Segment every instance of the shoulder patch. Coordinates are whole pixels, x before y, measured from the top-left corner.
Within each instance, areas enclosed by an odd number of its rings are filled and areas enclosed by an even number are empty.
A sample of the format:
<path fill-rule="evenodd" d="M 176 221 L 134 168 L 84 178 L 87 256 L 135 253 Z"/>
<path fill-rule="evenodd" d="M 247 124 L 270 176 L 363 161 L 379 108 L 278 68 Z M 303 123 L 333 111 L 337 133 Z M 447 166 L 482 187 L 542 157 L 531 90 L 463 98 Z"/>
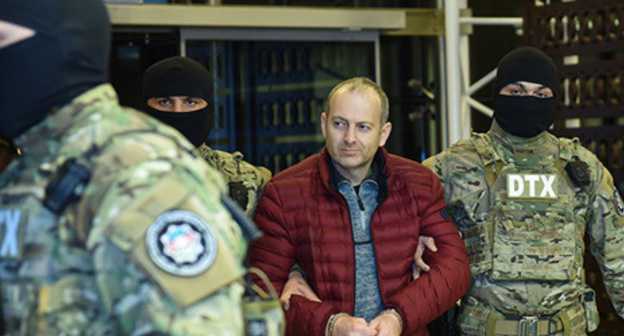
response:
<path fill-rule="evenodd" d="M 619 216 L 624 216 L 624 204 L 622 201 L 622 199 L 618 192 L 617 188 L 614 188 L 612 199 L 614 203 L 614 205 Z"/>
<path fill-rule="evenodd" d="M 151 259 L 157 266 L 165 271 L 174 275 L 188 277 L 196 276 L 208 270 L 215 261 L 217 253 L 217 241 L 213 232 L 204 220 L 192 212 L 183 210 L 172 210 L 161 215 L 151 224 L 146 233 L 146 242 L 148 253 Z"/>

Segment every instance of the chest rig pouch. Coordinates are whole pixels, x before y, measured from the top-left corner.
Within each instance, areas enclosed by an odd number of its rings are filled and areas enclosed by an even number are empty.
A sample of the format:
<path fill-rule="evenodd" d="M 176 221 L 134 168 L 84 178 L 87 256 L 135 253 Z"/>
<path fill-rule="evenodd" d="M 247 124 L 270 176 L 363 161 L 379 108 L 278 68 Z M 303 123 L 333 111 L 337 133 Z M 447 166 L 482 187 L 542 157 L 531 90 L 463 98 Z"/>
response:
<path fill-rule="evenodd" d="M 492 265 L 491 241 L 493 225 L 492 217 L 488 215 L 489 203 L 487 188 L 478 191 L 470 192 L 460 197 L 452 200 L 447 207 L 452 220 L 459 230 L 465 243 L 471 271 L 472 275 L 478 275 L 490 270 Z"/>
<path fill-rule="evenodd" d="M 582 216 L 575 214 L 575 210 L 583 199 L 577 196 L 577 187 L 567 175 L 564 167 L 570 160 L 569 150 L 560 150 L 560 159 L 534 162 L 529 165 L 522 166 L 504 163 L 498 156 L 484 138 L 472 138 L 485 164 L 485 178 L 489 189 L 488 198 L 489 207 L 485 224 L 486 230 L 482 236 L 489 236 L 490 246 L 484 246 L 488 239 L 479 238 L 483 247 L 492 253 L 481 253 L 484 258 L 491 259 L 491 263 L 481 262 L 479 273 L 485 272 L 490 265 L 490 276 L 493 281 L 570 281 L 580 276 L 582 260 L 583 235 L 585 222 Z"/>

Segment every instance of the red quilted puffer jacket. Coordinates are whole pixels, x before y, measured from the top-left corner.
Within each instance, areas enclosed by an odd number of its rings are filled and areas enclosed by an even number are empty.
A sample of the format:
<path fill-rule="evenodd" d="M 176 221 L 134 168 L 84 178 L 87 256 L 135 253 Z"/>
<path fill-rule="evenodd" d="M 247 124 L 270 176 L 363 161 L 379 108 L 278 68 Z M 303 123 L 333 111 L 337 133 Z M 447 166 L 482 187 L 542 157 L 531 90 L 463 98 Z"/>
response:
<path fill-rule="evenodd" d="M 295 295 L 290 300 L 290 307 L 286 314 L 288 335 L 304 335 L 323 336 L 330 315 L 340 312 L 353 313 L 354 305 L 355 270 L 354 250 L 348 205 L 343 197 L 329 186 L 329 164 L 326 149 L 279 174 L 268 184 L 256 210 L 255 220 L 265 235 L 251 247 L 251 265 L 262 269 L 280 294 L 293 263 L 298 262 L 309 277 L 308 282 L 323 302 L 316 303 Z M 392 155 L 380 149 L 385 162 L 384 173 L 387 177 L 387 197 L 377 208 L 371 219 L 371 231 L 377 263 L 379 284 L 384 306 L 395 308 L 401 316 L 405 335 L 427 335 L 426 325 L 451 307 L 468 289 L 470 274 L 465 246 L 457 230 L 446 214 L 446 206 L 440 181 L 430 170 L 418 163 Z M 426 254 L 426 260 L 431 267 L 430 271 L 413 282 L 411 267 L 420 234 L 434 237 L 439 252 Z"/>

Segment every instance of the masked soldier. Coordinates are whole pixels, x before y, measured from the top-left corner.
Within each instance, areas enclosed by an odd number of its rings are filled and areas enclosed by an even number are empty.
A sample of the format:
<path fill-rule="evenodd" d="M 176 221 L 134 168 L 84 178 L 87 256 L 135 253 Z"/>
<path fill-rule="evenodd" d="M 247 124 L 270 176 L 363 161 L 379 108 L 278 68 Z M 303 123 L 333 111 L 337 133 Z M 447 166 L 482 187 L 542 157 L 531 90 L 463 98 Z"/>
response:
<path fill-rule="evenodd" d="M 490 131 L 459 142 L 447 150 L 424 162 L 438 175 L 445 189 L 445 196 L 454 222 L 463 236 L 470 262 L 472 277 L 471 287 L 461 302 L 458 323 L 461 335 L 584 335 L 597 327 L 598 318 L 593 290 L 585 284 L 583 261 L 585 232 L 590 236 L 590 249 L 600 266 L 610 298 L 620 317 L 624 316 L 624 207 L 610 174 L 594 155 L 580 145 L 578 139 L 557 138 L 546 131 L 553 122 L 559 84 L 556 67 L 548 56 L 535 48 L 521 47 L 507 54 L 499 63 L 495 86 L 495 114 Z"/>
<path fill-rule="evenodd" d="M 149 67 L 144 74 L 143 81 L 144 111 L 150 115 L 171 126 L 187 137 L 198 149 L 201 155 L 209 164 L 220 172 L 228 183 L 229 194 L 247 213 L 249 217 L 253 217 L 253 213 L 266 184 L 271 178 L 271 172 L 263 167 L 256 167 L 244 161 L 241 152 L 229 153 L 211 148 L 206 144 L 214 119 L 214 96 L 213 79 L 210 73 L 199 63 L 189 58 L 174 56 L 158 62 Z"/>
<path fill-rule="evenodd" d="M 3 335 L 240 335 L 244 333 L 242 301 L 244 268 L 242 262 L 247 246 L 241 230 L 227 209 L 226 186 L 219 174 L 194 154 L 194 147 L 172 129 L 141 113 L 119 107 L 114 89 L 106 83 L 110 33 L 109 20 L 102 0 L 3 0 L 0 4 L 0 119 L 0 137 L 13 143 L 23 151 L 0 176 L 0 281 L 4 329 Z"/>

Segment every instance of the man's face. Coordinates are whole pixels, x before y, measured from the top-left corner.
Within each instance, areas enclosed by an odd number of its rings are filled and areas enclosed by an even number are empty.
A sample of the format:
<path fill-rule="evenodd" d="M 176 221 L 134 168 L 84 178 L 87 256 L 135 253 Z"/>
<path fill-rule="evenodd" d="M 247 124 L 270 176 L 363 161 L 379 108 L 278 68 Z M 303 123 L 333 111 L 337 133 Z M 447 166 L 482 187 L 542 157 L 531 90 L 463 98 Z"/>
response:
<path fill-rule="evenodd" d="M 373 159 L 379 147 L 384 146 L 391 130 L 391 123 L 385 122 L 382 126 L 381 113 L 381 104 L 377 95 L 370 90 L 363 92 L 350 92 L 346 90 L 336 92 L 329 103 L 329 112 L 323 113 L 321 117 L 322 133 L 325 138 L 328 151 L 335 164 L 338 171 L 346 178 L 354 182 L 354 177 L 359 181 L 367 174 Z"/>
<path fill-rule="evenodd" d="M 34 30 L 29 28 L 11 23 L 6 21 L 0 20 L 0 49 L 2 49 L 34 36 L 35 34 Z"/>
<path fill-rule="evenodd" d="M 148 99 L 148 105 L 153 108 L 160 111 L 167 112 L 180 113 L 191 112 L 199 110 L 205 108 L 208 104 L 203 98 L 186 96 L 171 96 L 169 97 L 160 97 L 152 98 Z"/>

